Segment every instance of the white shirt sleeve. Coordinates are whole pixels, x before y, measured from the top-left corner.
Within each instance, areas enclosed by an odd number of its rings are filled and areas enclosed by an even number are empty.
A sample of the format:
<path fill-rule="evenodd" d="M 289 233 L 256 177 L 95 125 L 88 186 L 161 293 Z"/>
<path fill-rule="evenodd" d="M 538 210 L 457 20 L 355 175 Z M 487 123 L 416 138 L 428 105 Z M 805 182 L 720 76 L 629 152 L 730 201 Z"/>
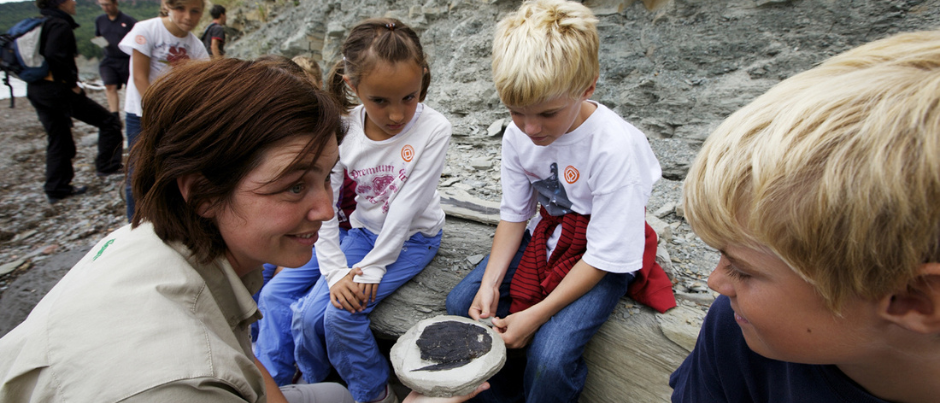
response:
<path fill-rule="evenodd" d="M 615 147 L 596 147 L 600 151 L 591 156 L 592 172 L 603 173 L 588 179 L 592 193 L 592 216 L 586 232 L 587 250 L 581 259 L 592 266 L 609 272 L 622 273 L 639 270 L 642 266 L 642 259 L 645 246 L 645 206 L 650 196 L 653 183 L 660 177 L 660 168 L 644 136 L 638 135 L 617 143 Z"/>
<path fill-rule="evenodd" d="M 340 247 L 337 213 L 338 209 L 337 204 L 344 179 L 345 167 L 338 161 L 331 172 L 331 186 L 333 193 L 333 202 L 334 216 L 328 221 L 324 221 L 318 233 L 318 239 L 315 245 L 315 250 L 321 274 L 326 278 L 330 287 L 347 275 L 350 269 L 347 265 L 346 257 Z"/>
<path fill-rule="evenodd" d="M 153 46 L 152 34 L 146 30 L 150 26 L 149 21 L 142 21 L 142 22 L 134 25 L 130 32 L 120 41 L 118 46 L 120 50 L 129 55 L 133 55 L 133 50 L 137 50 L 144 55 L 150 57 Z"/>
<path fill-rule="evenodd" d="M 513 133 L 509 131 L 515 126 L 511 125 L 506 131 L 502 144 L 501 176 L 502 194 L 500 209 L 500 219 L 509 222 L 526 222 L 535 214 L 537 203 L 535 190 L 529 181 L 519 159 L 518 154 L 511 140 Z"/>

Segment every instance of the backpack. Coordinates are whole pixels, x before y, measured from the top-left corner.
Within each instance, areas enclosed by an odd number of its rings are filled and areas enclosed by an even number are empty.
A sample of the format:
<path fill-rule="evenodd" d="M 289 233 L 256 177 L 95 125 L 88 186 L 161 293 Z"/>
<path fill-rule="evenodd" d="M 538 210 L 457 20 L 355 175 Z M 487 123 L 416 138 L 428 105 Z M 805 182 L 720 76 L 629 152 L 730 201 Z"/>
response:
<path fill-rule="evenodd" d="M 211 37 L 209 37 L 209 31 L 213 26 L 217 25 L 214 21 L 205 28 L 200 38 L 206 48 L 207 52 L 212 56 L 211 43 Z"/>
<path fill-rule="evenodd" d="M 4 73 L 3 83 L 10 88 L 11 100 L 11 109 L 14 105 L 13 89 L 9 81 L 9 74 L 12 73 L 17 77 L 26 82 L 31 83 L 41 80 L 48 75 L 49 68 L 45 58 L 41 55 L 40 40 L 44 17 L 31 17 L 21 21 L 8 30 L 6 34 L 0 34 L 0 68 Z"/>

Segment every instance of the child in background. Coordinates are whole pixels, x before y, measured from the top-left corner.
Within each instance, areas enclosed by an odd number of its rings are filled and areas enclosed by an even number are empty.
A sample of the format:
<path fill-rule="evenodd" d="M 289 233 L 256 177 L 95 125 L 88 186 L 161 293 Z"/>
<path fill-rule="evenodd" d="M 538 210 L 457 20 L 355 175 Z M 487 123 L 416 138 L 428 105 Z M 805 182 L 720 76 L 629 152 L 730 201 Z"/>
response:
<path fill-rule="evenodd" d="M 784 81 L 730 117 L 707 139 L 684 184 L 686 218 L 703 241 L 722 251 L 718 266 L 708 279 L 709 287 L 722 294 L 710 307 L 694 350 L 670 378 L 674 402 L 936 402 L 940 393 L 940 245 L 940 36 L 940 31 L 901 34 L 853 49 Z"/>
<path fill-rule="evenodd" d="M 582 356 L 585 347 L 625 294 L 662 312 L 675 306 L 669 279 L 655 262 L 656 234 L 645 222 L 645 205 L 662 171 L 644 134 L 602 104 L 591 101 L 599 74 L 597 21 L 589 9 L 579 3 L 554 0 L 527 2 L 499 23 L 493 45 L 493 77 L 502 102 L 508 107 L 513 121 L 503 136 L 501 178 L 503 189 L 500 216 L 490 255 L 447 295 L 447 313 L 491 320 L 509 349 L 527 348 L 524 355 L 511 356 L 503 369 L 490 380 L 492 388 L 478 396 L 479 401 L 576 402 L 583 388 L 588 371 Z M 537 201 L 541 206 L 540 215 L 528 222 L 535 212 Z"/>
<path fill-rule="evenodd" d="M 367 19 L 354 27 L 342 47 L 343 59 L 337 62 L 327 80 L 329 89 L 349 111 L 347 118 L 348 132 L 340 148 L 340 158 L 332 173 L 331 185 L 337 198 L 346 170 L 355 184 L 357 207 L 349 218 L 352 227 L 341 243 L 338 223 L 335 217 L 321 228 L 315 250 L 321 276 L 311 291 L 293 305 L 293 345 L 283 345 L 285 349 L 293 348 L 298 367 L 307 382 L 317 382 L 328 376 L 331 364 L 346 382 L 356 401 L 398 401 L 388 385 L 388 364 L 382 355 L 370 330 L 368 315 L 378 303 L 420 272 L 431 261 L 440 245 L 444 216 L 436 189 L 444 164 L 452 127 L 444 116 L 423 104 L 431 77 L 424 52 L 416 33 L 396 19 Z M 294 366 L 274 361 L 263 351 L 259 351 L 259 358 L 280 383 L 290 382 Z M 354 93 L 363 104 L 355 107 L 349 100 Z M 285 269 L 273 281 L 291 271 Z"/>
<path fill-rule="evenodd" d="M 203 13 L 204 3 L 200 0 L 162 0 L 160 17 L 138 22 L 119 44 L 121 50 L 130 55 L 131 76 L 128 82 L 125 97 L 125 126 L 128 148 L 132 148 L 140 131 L 140 120 L 142 112 L 141 97 L 153 81 L 168 71 L 173 65 L 189 59 L 205 59 L 209 57 L 201 41 L 191 32 L 199 22 Z M 134 201 L 129 182 L 126 187 L 126 201 L 128 222 L 132 220 L 134 212 Z"/>

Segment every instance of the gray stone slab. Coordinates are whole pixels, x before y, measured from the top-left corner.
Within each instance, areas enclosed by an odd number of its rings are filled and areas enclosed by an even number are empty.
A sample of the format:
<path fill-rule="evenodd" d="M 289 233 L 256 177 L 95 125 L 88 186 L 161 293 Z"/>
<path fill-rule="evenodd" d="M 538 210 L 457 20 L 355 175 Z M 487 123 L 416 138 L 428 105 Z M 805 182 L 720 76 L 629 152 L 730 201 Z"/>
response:
<path fill-rule="evenodd" d="M 90 247 L 82 248 L 54 255 L 40 262 L 34 267 L 16 279 L 0 298 L 0 338 L 25 320 L 33 308 L 52 287 L 86 254 Z"/>
<path fill-rule="evenodd" d="M 458 316 L 443 315 L 420 321 L 401 336 L 391 350 L 390 360 L 399 380 L 408 387 L 427 396 L 438 397 L 448 397 L 464 395 L 471 392 L 501 369 L 506 361 L 506 350 L 504 342 L 494 330 L 471 319 Z M 450 321 L 475 326 L 489 336 L 490 348 L 486 353 L 469 361 L 464 365 L 453 368 L 431 371 L 424 369 L 439 363 L 424 358 L 418 343 L 419 337 L 433 325 Z"/>

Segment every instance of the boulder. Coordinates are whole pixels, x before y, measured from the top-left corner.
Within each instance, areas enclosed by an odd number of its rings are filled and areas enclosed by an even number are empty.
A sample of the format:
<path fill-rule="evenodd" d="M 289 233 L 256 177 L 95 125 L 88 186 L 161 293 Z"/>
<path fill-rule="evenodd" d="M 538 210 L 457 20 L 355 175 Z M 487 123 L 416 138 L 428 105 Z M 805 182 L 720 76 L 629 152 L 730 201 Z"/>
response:
<path fill-rule="evenodd" d="M 585 354 L 590 372 L 580 402 L 667 402 L 671 394 L 668 377 L 689 353 L 697 336 L 704 314 L 700 306 L 690 301 L 681 301 L 678 307 L 661 314 L 624 297 L 607 322 L 588 345 Z M 425 270 L 380 304 L 371 315 L 372 329 L 378 338 L 396 339 L 421 320 L 446 314 L 444 304 L 447 294 L 474 266 L 467 258 L 488 254 L 491 244 L 494 227 L 465 220 L 448 217 L 440 250 L 435 258 Z"/>
<path fill-rule="evenodd" d="M 682 361 L 692 348 L 704 315 L 700 305 L 689 299 L 680 299 L 680 306 L 661 315 L 624 297 L 607 322 L 588 345 L 584 355 L 590 372 L 580 402 L 635 402 L 668 401 L 671 391 L 668 385 L 668 376 Z M 445 314 L 445 301 L 447 294 L 475 265 L 490 249 L 494 227 L 448 216 L 441 247 L 437 255 L 426 269 L 379 305 L 370 316 L 374 334 L 380 338 L 395 340 L 422 320 Z M 39 300 L 87 252 L 87 248 L 52 255 L 16 280 L 0 299 L 0 336 L 7 333 L 24 319 Z"/>
<path fill-rule="evenodd" d="M 40 262 L 34 267 L 20 276 L 11 284 L 10 288 L 4 291 L 3 296 L 0 300 L 0 338 L 24 320 L 39 301 L 89 250 L 91 246 L 56 254 Z"/>

